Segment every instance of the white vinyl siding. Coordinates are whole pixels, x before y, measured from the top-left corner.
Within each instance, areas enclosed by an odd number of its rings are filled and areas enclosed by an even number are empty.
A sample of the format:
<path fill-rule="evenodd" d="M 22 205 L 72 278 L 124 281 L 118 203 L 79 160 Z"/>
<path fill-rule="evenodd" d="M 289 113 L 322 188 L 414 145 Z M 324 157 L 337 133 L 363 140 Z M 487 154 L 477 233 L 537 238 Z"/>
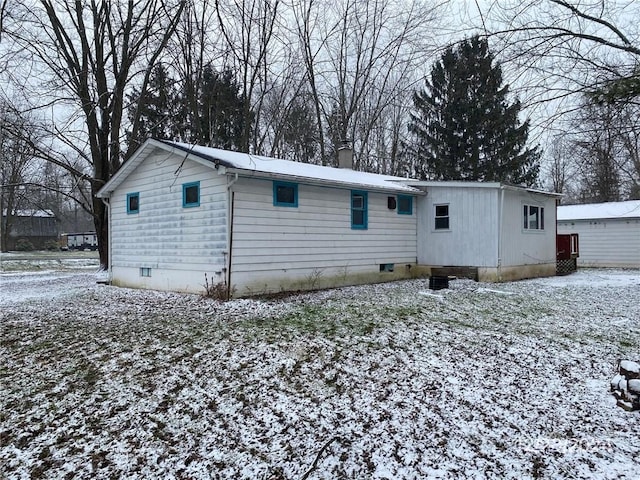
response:
<path fill-rule="evenodd" d="M 438 266 L 484 267 L 489 268 L 555 264 L 555 228 L 531 231 L 523 229 L 523 204 L 536 205 L 545 209 L 545 225 L 555 225 L 555 199 L 547 195 L 524 191 L 482 186 L 476 186 L 428 185 L 427 196 L 419 199 L 419 238 L 418 259 L 420 264 Z M 436 229 L 436 206 L 448 206 L 449 229 Z"/>
<path fill-rule="evenodd" d="M 114 281 L 132 286 L 190 291 L 201 291 L 205 282 L 204 273 L 218 281 L 225 279 L 222 273 L 226 264 L 227 234 L 227 176 L 218 174 L 216 170 L 192 161 L 183 162 L 183 158 L 163 152 L 146 159 L 121 183 L 110 198 L 111 232 L 111 268 Z M 183 185 L 200 181 L 200 208 L 183 208 Z M 136 215 L 126 215 L 127 192 L 139 192 L 144 205 Z M 139 272 L 141 267 L 154 269 L 152 278 L 141 278 Z"/>
<path fill-rule="evenodd" d="M 498 215 L 498 195 L 495 189 L 481 188 L 429 187 L 427 196 L 419 199 L 418 204 L 420 240 L 419 247 L 419 263 L 426 265 L 489 267 L 497 265 L 498 239 L 497 235 Z M 436 229 L 436 206 L 448 205 L 448 229 Z"/>
<path fill-rule="evenodd" d="M 279 208 L 273 205 L 273 191 L 271 181 L 241 178 L 233 187 L 234 195 L 232 270 L 232 285 L 258 285 L 265 282 L 271 290 L 278 290 L 278 282 L 304 278 L 310 275 L 330 276 L 363 272 L 380 272 L 380 264 L 415 264 L 417 255 L 416 222 L 415 216 L 399 215 L 393 210 L 388 209 L 387 200 L 388 194 L 367 191 L 367 230 L 352 230 L 351 190 L 298 184 L 298 208 Z"/>
<path fill-rule="evenodd" d="M 505 190 L 503 222 L 502 231 L 501 266 L 538 265 L 556 264 L 556 234 L 555 230 L 556 216 L 556 199 L 546 195 L 523 191 Z M 523 219 L 524 206 L 529 206 L 529 228 L 524 230 Z M 533 211 L 538 213 L 531 214 L 531 206 L 535 207 Z M 544 208 L 544 214 L 541 213 Z"/>
<path fill-rule="evenodd" d="M 615 267 L 640 268 L 640 218 L 621 218 L 617 219 L 565 220 L 558 222 L 558 233 L 579 233 L 579 252 L 578 265 L 588 267 Z"/>

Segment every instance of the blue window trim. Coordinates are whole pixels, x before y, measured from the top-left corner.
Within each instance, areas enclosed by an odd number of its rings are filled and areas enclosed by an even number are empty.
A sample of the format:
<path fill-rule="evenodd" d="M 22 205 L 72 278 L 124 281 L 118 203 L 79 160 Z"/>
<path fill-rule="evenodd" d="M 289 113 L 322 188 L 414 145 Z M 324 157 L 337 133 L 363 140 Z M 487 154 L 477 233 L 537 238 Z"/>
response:
<path fill-rule="evenodd" d="M 277 181 L 273 181 L 273 205 L 281 207 L 287 207 L 298 208 L 298 184 L 296 183 Z M 278 187 L 293 187 L 294 199 L 293 203 L 281 202 L 277 201 L 277 191 Z"/>
<path fill-rule="evenodd" d="M 139 213 L 140 203 L 140 201 L 139 196 L 140 198 L 139 192 L 135 192 L 131 193 L 128 193 L 126 197 L 126 204 L 127 214 L 135 214 Z M 130 199 L 132 198 L 136 198 L 137 196 L 138 202 L 138 208 L 134 210 L 135 209 L 130 209 Z"/>
<path fill-rule="evenodd" d="M 366 191 L 351 190 L 351 195 L 351 228 L 355 230 L 366 230 L 368 227 L 368 195 Z M 363 224 L 354 224 L 354 211 L 359 211 L 360 209 L 363 213 Z M 353 201 L 355 196 L 363 196 L 363 208 L 354 208 Z"/>
<path fill-rule="evenodd" d="M 182 200 L 183 208 L 200 207 L 200 182 L 198 181 L 196 182 L 192 182 L 186 183 L 182 185 Z M 191 187 L 198 187 L 198 198 L 196 202 L 187 203 L 186 194 L 187 189 Z"/>
<path fill-rule="evenodd" d="M 412 196 L 404 195 L 398 195 L 397 198 L 397 203 L 398 205 L 397 210 L 398 214 L 405 215 L 412 215 L 413 213 L 413 198 Z M 401 204 L 401 200 L 408 200 L 408 210 L 401 210 L 400 206 Z"/>

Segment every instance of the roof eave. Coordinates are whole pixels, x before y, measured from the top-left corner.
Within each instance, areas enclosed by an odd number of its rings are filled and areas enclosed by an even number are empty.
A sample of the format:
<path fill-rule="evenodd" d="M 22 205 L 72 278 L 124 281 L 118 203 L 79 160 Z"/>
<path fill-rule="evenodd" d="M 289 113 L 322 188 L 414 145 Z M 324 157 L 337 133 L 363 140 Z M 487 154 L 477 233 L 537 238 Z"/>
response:
<path fill-rule="evenodd" d="M 130 173 L 148 157 L 155 148 L 163 150 L 170 154 L 184 155 L 187 154 L 185 158 L 193 160 L 203 165 L 215 168 L 219 165 L 225 165 L 226 163 L 196 152 L 162 140 L 148 139 L 134 154 L 130 159 L 125 162 L 122 166 L 112 177 L 96 194 L 96 198 L 109 198 L 115 190 Z"/>
<path fill-rule="evenodd" d="M 363 189 L 369 191 L 389 193 L 413 195 L 425 195 L 425 192 L 408 185 L 403 185 L 404 188 L 392 184 L 387 187 L 380 185 L 374 185 L 363 183 L 341 181 L 287 174 L 244 169 L 233 167 L 229 167 L 226 172 L 249 178 L 272 179 L 280 179 L 297 183 L 302 183 L 311 185 L 339 187 L 353 189 Z"/>

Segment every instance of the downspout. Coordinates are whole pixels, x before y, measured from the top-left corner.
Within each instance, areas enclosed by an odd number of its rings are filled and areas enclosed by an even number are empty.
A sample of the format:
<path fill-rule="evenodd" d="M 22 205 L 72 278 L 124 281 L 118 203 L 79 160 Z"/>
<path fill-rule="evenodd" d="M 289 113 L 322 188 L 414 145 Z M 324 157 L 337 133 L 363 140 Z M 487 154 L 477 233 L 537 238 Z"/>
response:
<path fill-rule="evenodd" d="M 499 210 L 498 225 L 499 230 L 498 235 L 497 269 L 498 279 L 500 282 L 502 279 L 501 269 L 502 265 L 502 257 L 503 235 L 503 226 L 504 206 L 505 190 L 504 185 L 501 185 L 501 194 Z"/>
<path fill-rule="evenodd" d="M 107 277 L 107 283 L 111 285 L 112 279 L 112 230 L 111 226 L 112 224 L 110 204 L 109 198 L 103 198 L 101 199 L 107 210 L 107 216 L 108 220 L 107 224 L 108 234 L 108 254 Z"/>
<path fill-rule="evenodd" d="M 238 180 L 238 174 L 235 172 L 235 177 L 228 183 L 227 188 L 228 193 L 227 197 L 229 202 L 229 234 L 228 247 L 226 281 L 226 300 L 230 300 L 232 286 L 231 285 L 232 258 L 233 238 L 234 209 L 235 192 L 230 191 L 232 187 Z"/>
<path fill-rule="evenodd" d="M 560 198 L 554 198 L 555 208 L 555 237 L 554 239 L 555 251 L 556 276 L 558 273 L 558 222 L 557 217 L 558 209 L 560 201 Z M 570 236 L 569 244 L 570 256 L 572 256 L 571 252 L 572 250 L 572 240 Z M 577 268 L 577 259 L 573 259 L 576 263 L 576 270 Z"/>

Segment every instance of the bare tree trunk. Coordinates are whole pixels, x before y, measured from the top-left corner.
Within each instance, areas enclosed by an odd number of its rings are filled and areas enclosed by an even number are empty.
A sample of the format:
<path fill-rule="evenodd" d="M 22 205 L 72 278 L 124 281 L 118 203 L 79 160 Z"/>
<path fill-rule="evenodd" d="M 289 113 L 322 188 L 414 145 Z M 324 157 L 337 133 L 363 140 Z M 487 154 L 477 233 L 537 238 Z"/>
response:
<path fill-rule="evenodd" d="M 108 267 L 108 221 L 104 204 L 94 196 L 120 167 L 122 160 L 121 143 L 123 139 L 122 125 L 125 93 L 133 78 L 141 77 L 143 92 L 146 87 L 154 64 L 165 48 L 176 27 L 185 5 L 185 1 L 166 2 L 161 0 L 148 0 L 140 5 L 133 0 L 118 2 L 97 2 L 41 0 L 39 4 L 45 12 L 25 10 L 22 14 L 31 24 L 29 29 L 19 24 L 9 33 L 16 46 L 31 54 L 47 71 L 47 79 L 55 82 L 63 93 L 57 92 L 53 99 L 43 98 L 43 102 L 54 103 L 71 99 L 80 109 L 86 136 L 79 136 L 72 130 L 62 131 L 54 130 L 59 141 L 82 154 L 94 172 L 90 179 L 56 152 L 40 150 L 42 157 L 66 169 L 80 180 L 89 180 L 92 198 L 90 202 L 98 240 L 101 266 Z M 137 128 L 137 114 L 132 121 L 134 136 Z"/>

